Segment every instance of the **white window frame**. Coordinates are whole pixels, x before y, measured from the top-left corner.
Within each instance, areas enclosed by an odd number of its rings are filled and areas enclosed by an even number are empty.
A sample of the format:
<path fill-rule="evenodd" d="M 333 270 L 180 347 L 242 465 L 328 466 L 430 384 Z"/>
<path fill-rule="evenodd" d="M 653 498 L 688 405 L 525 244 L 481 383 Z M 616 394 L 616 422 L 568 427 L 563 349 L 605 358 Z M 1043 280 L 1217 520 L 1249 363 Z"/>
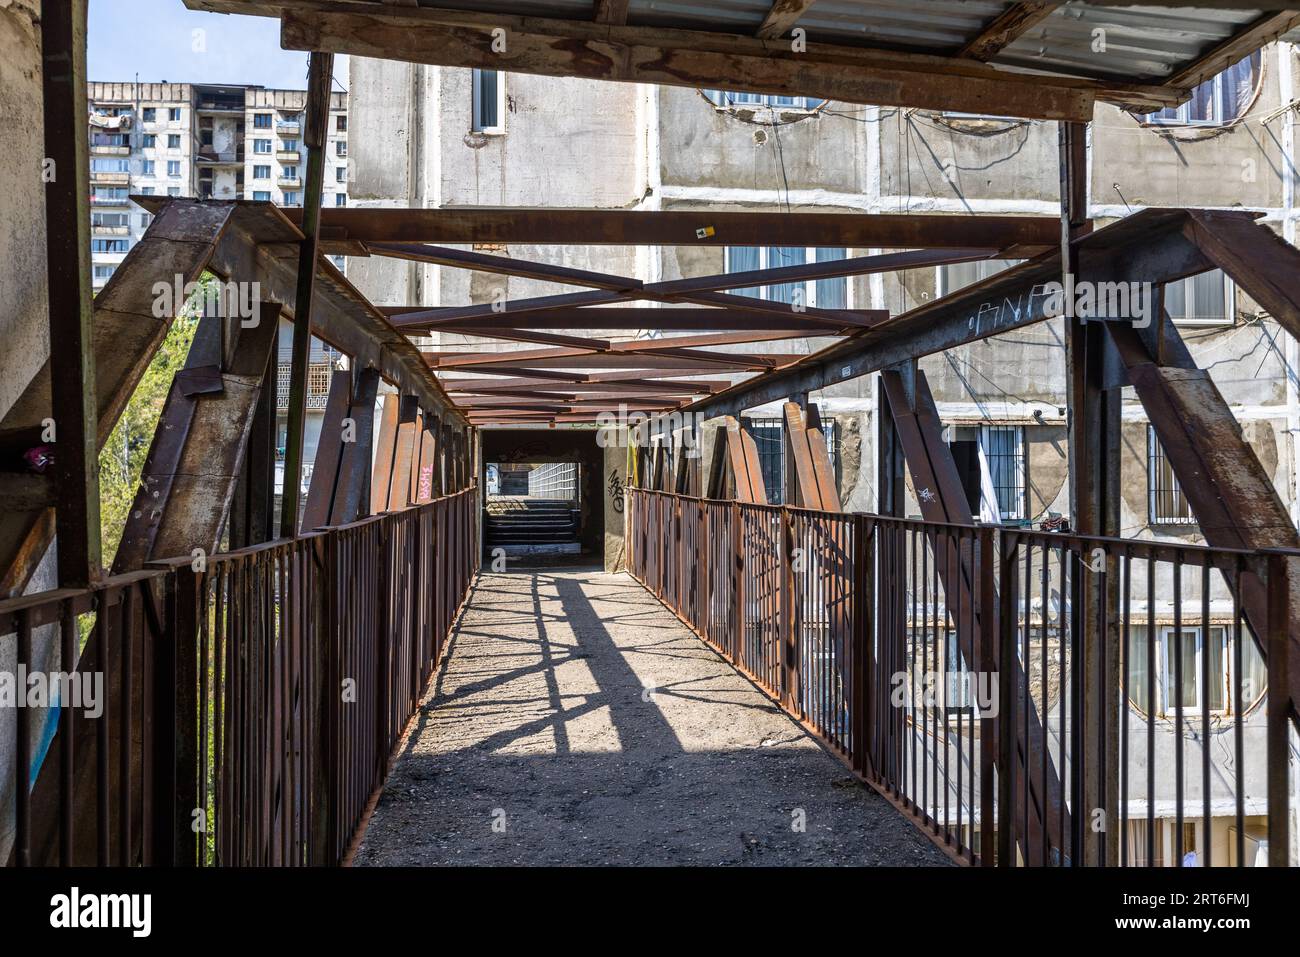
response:
<path fill-rule="evenodd" d="M 1177 711 L 1171 691 L 1178 692 L 1171 684 L 1175 680 L 1172 639 L 1176 630 L 1173 625 L 1161 625 L 1159 629 L 1159 646 L 1157 658 L 1161 671 L 1158 684 L 1161 698 L 1159 704 L 1161 716 L 1175 716 Z M 1192 668 L 1195 681 L 1195 702 L 1181 706 L 1184 717 L 1200 714 L 1205 691 L 1202 685 L 1201 661 L 1205 651 L 1203 626 L 1183 624 L 1177 629 L 1184 633 L 1194 633 L 1196 638 L 1195 651 L 1190 662 L 1184 657 L 1182 667 L 1185 675 L 1188 668 Z M 1223 646 L 1217 679 L 1222 683 L 1221 694 L 1223 707 L 1210 709 L 1212 715 L 1229 714 L 1231 702 L 1231 659 L 1233 652 L 1224 626 L 1211 624 L 1210 631 Z M 1243 629 L 1243 641 L 1250 639 Z M 1213 673 L 1210 680 L 1215 680 Z"/>
<path fill-rule="evenodd" d="M 471 72 L 471 131 L 488 134 L 505 134 L 505 71 L 487 71 L 475 68 Z M 488 72 L 495 73 L 497 78 L 496 87 L 496 124 L 487 124 L 481 122 L 481 105 L 480 76 Z"/>
<path fill-rule="evenodd" d="M 254 138 L 253 143 L 253 153 L 256 155 L 271 155 L 274 151 L 272 147 L 272 140 L 264 138 Z"/>
<path fill-rule="evenodd" d="M 1226 273 L 1222 273 L 1224 294 L 1223 314 L 1221 318 L 1171 318 L 1175 325 L 1182 327 L 1201 327 L 1227 326 L 1235 324 L 1235 311 L 1236 289 L 1234 281 Z M 1189 277 L 1178 282 L 1187 284 L 1186 289 L 1189 294 L 1194 287 L 1193 282 L 1195 277 Z"/>
<path fill-rule="evenodd" d="M 811 113 L 820 109 L 828 102 L 825 98 L 794 96 L 779 94 L 768 94 L 718 89 L 705 89 L 701 91 L 707 100 L 720 110 L 730 110 L 740 107 L 755 107 L 784 112 Z M 782 99 L 794 99 L 795 103 L 788 104 L 776 102 Z"/>
<path fill-rule="evenodd" d="M 803 282 L 805 297 L 803 305 L 810 307 L 817 307 L 816 294 L 816 287 L 819 280 L 811 279 Z M 743 248 L 757 248 L 759 253 L 759 269 L 776 268 L 785 265 L 778 263 L 775 267 L 770 264 L 769 255 L 772 247 L 765 245 L 756 247 L 739 247 Z M 769 290 L 771 285 L 787 285 L 787 283 L 765 283 L 757 287 L 743 287 L 727 290 L 734 294 L 741 294 L 740 289 L 759 288 L 759 298 L 765 301 L 780 301 L 770 299 Z M 818 248 L 834 248 L 843 250 L 844 258 L 848 258 L 848 249 L 841 247 L 803 247 L 805 252 L 805 264 L 812 264 L 818 262 L 816 255 Z M 845 308 L 853 309 L 853 295 L 851 277 L 835 277 L 836 279 L 843 278 L 845 282 Z M 731 273 L 733 247 L 725 247 L 724 272 Z M 777 247 L 781 248 L 799 248 L 797 247 Z M 734 270 L 739 272 L 748 270 Z"/>
<path fill-rule="evenodd" d="M 1146 115 L 1142 118 L 1145 123 L 1156 126 L 1189 127 L 1217 127 L 1226 126 L 1240 120 L 1244 113 L 1230 118 L 1202 119 L 1191 118 L 1191 105 L 1197 101 L 1197 87 L 1193 91 L 1193 95 L 1176 107 L 1171 108 L 1175 111 L 1175 116 L 1162 116 L 1163 110 L 1159 110 Z M 1210 102 L 1215 105 L 1221 103 L 1224 91 L 1223 86 L 1228 69 L 1224 69 L 1199 85 L 1211 87 Z M 1255 71 L 1255 94 L 1258 94 L 1264 73 L 1262 56 L 1257 53 L 1260 57 L 1259 64 Z"/>
<path fill-rule="evenodd" d="M 981 519 L 997 523 L 1023 521 L 1028 518 L 1027 440 L 1024 425 L 980 425 L 977 445 L 981 475 L 981 487 L 982 513 L 987 511 L 989 517 Z M 1015 508 L 1009 508 L 998 497 L 992 474 L 988 451 L 990 434 L 994 429 L 1010 431 L 1016 438 L 1013 453 L 1015 459 L 1016 479 L 1020 489 L 1019 501 L 1015 503 Z"/>
<path fill-rule="evenodd" d="M 943 265 L 935 267 L 936 273 L 935 287 L 936 291 L 936 298 L 941 298 L 973 285 L 998 275 L 1022 263 L 1025 260 L 1011 260 L 992 259 L 972 261 L 976 265 L 984 263 L 1005 263 L 1002 268 L 991 273 L 987 276 L 979 279 L 974 283 L 954 289 L 948 289 L 947 274 Z"/>
<path fill-rule="evenodd" d="M 1147 428 L 1147 476 L 1148 524 L 1154 526 L 1193 526 L 1197 524 L 1196 519 L 1188 502 L 1188 516 L 1163 516 L 1157 514 L 1157 500 L 1159 492 L 1155 486 L 1157 449 L 1163 458 L 1168 459 L 1167 454 L 1160 445 L 1154 426 L 1148 423 Z M 1181 495 L 1186 503 L 1186 494 L 1181 487 L 1171 465 L 1170 474 L 1175 487 L 1166 491 Z"/>

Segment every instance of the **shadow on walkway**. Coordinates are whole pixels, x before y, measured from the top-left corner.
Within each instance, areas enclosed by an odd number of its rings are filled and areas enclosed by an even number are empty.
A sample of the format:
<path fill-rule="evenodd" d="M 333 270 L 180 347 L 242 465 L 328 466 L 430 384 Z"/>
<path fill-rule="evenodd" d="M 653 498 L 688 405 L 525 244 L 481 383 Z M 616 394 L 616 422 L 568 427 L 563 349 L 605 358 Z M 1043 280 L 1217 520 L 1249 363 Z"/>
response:
<path fill-rule="evenodd" d="M 407 747 L 393 770 L 354 863 L 358 865 L 840 864 L 943 865 L 949 861 L 888 803 L 857 783 L 839 762 L 627 576 L 569 569 L 481 576 L 451 644 L 448 660 L 421 712 Z"/>

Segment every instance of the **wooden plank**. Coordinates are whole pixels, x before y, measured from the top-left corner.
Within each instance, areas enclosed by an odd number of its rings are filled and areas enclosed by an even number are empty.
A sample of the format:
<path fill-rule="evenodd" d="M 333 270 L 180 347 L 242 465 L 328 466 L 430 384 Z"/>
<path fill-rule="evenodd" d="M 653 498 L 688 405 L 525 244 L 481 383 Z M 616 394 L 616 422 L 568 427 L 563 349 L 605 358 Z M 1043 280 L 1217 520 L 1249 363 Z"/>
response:
<path fill-rule="evenodd" d="M 984 61 L 991 60 L 1022 35 L 1049 17 L 1061 4 L 1060 0 L 1046 2 L 1028 1 L 1013 4 L 985 26 L 979 34 L 966 43 L 958 53 L 958 57 Z"/>
<path fill-rule="evenodd" d="M 823 431 L 819 412 L 816 405 L 809 404 L 806 412 L 807 434 L 813 466 L 822 503 L 822 509 L 830 511 L 843 511 L 835 480 L 834 467 Z"/>
<path fill-rule="evenodd" d="M 774 50 L 764 39 L 651 27 L 607 26 L 586 22 L 423 10 L 402 16 L 297 10 L 287 3 L 282 17 L 281 44 L 286 50 L 320 50 L 446 66 L 503 69 L 513 72 L 701 88 L 722 87 L 756 92 L 821 97 L 848 102 L 1084 121 L 1090 118 L 1097 98 L 1151 110 L 1178 98 L 1162 87 L 1066 78 L 1000 73 L 974 61 L 954 61 L 941 57 L 811 43 L 801 52 Z M 493 27 L 509 30 L 510 42 L 507 51 L 494 50 Z"/>
<path fill-rule="evenodd" d="M 775 39 L 785 36 L 797 23 L 802 16 L 813 4 L 816 0 L 774 0 L 755 35 L 764 39 Z"/>
<path fill-rule="evenodd" d="M 393 471 L 384 511 L 398 510 L 407 507 L 410 503 L 410 492 L 412 468 L 415 441 L 418 434 L 417 421 L 418 409 L 412 397 L 402 396 L 401 405 L 396 435 Z"/>

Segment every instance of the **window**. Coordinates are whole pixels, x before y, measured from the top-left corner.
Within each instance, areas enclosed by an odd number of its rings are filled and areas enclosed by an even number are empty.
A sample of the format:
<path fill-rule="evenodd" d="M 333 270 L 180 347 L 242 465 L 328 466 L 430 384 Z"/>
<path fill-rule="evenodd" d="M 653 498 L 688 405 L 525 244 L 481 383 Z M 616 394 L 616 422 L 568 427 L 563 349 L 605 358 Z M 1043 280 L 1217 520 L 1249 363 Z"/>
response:
<path fill-rule="evenodd" d="M 1154 427 L 1148 424 L 1148 487 L 1149 523 L 1153 525 L 1165 524 L 1186 525 L 1195 524 L 1195 517 L 1174 473 L 1172 466 L 1156 435 Z"/>
<path fill-rule="evenodd" d="M 1195 87 L 1189 100 L 1176 107 L 1168 107 L 1147 115 L 1144 121 L 1154 125 L 1177 126 L 1216 126 L 1231 123 L 1240 118 L 1249 107 L 1259 83 L 1260 75 L 1261 53 L 1257 51 Z"/>
<path fill-rule="evenodd" d="M 725 108 L 735 106 L 763 106 L 781 109 L 796 110 L 815 110 L 826 102 L 824 99 L 812 97 L 798 97 L 774 94 L 764 94 L 736 91 L 712 90 L 704 90 L 704 95 L 716 106 Z"/>
<path fill-rule="evenodd" d="M 348 128 L 348 117 L 344 114 L 336 115 L 336 132 L 346 132 Z"/>
<path fill-rule="evenodd" d="M 253 191 L 252 198 L 256 201 L 270 201 L 271 195 L 269 191 Z"/>
<path fill-rule="evenodd" d="M 151 177 L 156 175 L 156 161 L 150 159 L 142 160 L 142 175 Z"/>
<path fill-rule="evenodd" d="M 1186 718 L 1193 718 L 1207 702 L 1210 711 L 1221 714 L 1234 711 L 1237 692 L 1234 670 L 1237 656 L 1231 628 L 1212 624 L 1207 628 L 1199 622 L 1193 625 L 1157 626 L 1154 655 L 1148 645 L 1147 627 L 1134 627 L 1131 632 L 1127 672 L 1130 703 L 1147 713 L 1151 713 L 1151 693 L 1156 693 L 1155 714 L 1172 717 L 1180 705 Z M 1241 707 L 1244 712 L 1260 700 L 1267 688 L 1267 666 L 1248 630 L 1243 626 L 1240 652 L 1241 670 Z M 1153 659 L 1156 675 L 1149 674 L 1149 655 Z M 1204 684 L 1203 670 L 1208 665 L 1209 685 Z M 1208 643 L 1202 636 L 1208 631 Z"/>
<path fill-rule="evenodd" d="M 472 113 L 471 130 L 481 132 L 503 132 L 504 83 L 499 71 L 474 69 L 472 73 Z"/>
<path fill-rule="evenodd" d="M 253 142 L 254 154 L 270 154 L 272 151 L 272 141 L 269 139 L 255 139 Z"/>
<path fill-rule="evenodd" d="M 90 146 L 103 147 L 129 147 L 130 144 L 128 135 L 123 133 L 108 133 L 97 131 L 91 133 Z"/>
<path fill-rule="evenodd" d="M 140 227 L 143 229 L 147 229 L 151 224 L 153 218 L 152 214 L 146 212 L 140 215 Z"/>
<path fill-rule="evenodd" d="M 336 207 L 345 207 L 347 204 L 347 194 L 339 193 L 335 195 L 335 203 Z"/>
<path fill-rule="evenodd" d="M 979 260 L 971 262 L 939 266 L 938 287 L 938 296 L 949 295 L 965 287 L 991 277 L 1017 264 L 1021 260 Z"/>
<path fill-rule="evenodd" d="M 92 253 L 124 253 L 128 251 L 128 240 L 124 239 L 92 239 Z"/>
<path fill-rule="evenodd" d="M 283 201 L 285 205 L 290 206 L 299 205 L 301 201 L 299 191 L 285 191 Z"/>
<path fill-rule="evenodd" d="M 336 183 L 346 183 L 346 167 L 339 166 L 335 168 Z"/>
<path fill-rule="evenodd" d="M 253 169 L 253 179 L 269 179 L 271 174 L 271 169 L 270 165 L 255 165 Z"/>
<path fill-rule="evenodd" d="M 344 158 L 348 156 L 347 149 L 347 140 L 337 140 L 335 143 L 336 156 L 340 158 Z"/>
<path fill-rule="evenodd" d="M 1173 321 L 1180 324 L 1197 325 L 1229 324 L 1235 320 L 1234 286 L 1221 269 L 1214 269 L 1180 281 L 1166 284 L 1165 289 L 1164 305 Z"/>
<path fill-rule="evenodd" d="M 96 186 L 92 188 L 92 202 L 108 203 L 123 202 L 127 200 L 129 195 L 129 190 L 125 187 L 112 187 Z"/>
<path fill-rule="evenodd" d="M 167 195 L 170 197 L 179 197 L 181 194 L 180 187 L 174 186 L 170 186 L 167 190 Z"/>
<path fill-rule="evenodd" d="M 167 162 L 167 173 L 169 177 L 175 178 L 181 176 L 181 162 L 177 160 L 172 160 Z"/>
<path fill-rule="evenodd" d="M 178 134 L 168 134 L 168 149 L 173 150 L 177 150 L 181 148 L 181 136 Z"/>
<path fill-rule="evenodd" d="M 156 147 L 156 134 L 150 134 L 142 134 L 142 148 L 149 149 Z"/>
<path fill-rule="evenodd" d="M 125 227 L 129 225 L 128 217 L 128 213 L 111 212 L 91 212 L 91 221 L 92 227 L 105 228 L 110 228 Z"/>
<path fill-rule="evenodd" d="M 129 161 L 124 158 L 92 158 L 91 165 L 92 172 L 111 173 L 122 173 L 129 172 Z"/>
<path fill-rule="evenodd" d="M 169 121 L 174 122 L 180 122 L 181 118 L 181 109 L 178 107 L 169 108 Z"/>
<path fill-rule="evenodd" d="M 111 278 L 116 269 L 116 264 L 95 264 L 93 267 L 93 278 L 97 281 L 104 281 Z"/>
<path fill-rule="evenodd" d="M 142 109 L 142 122 L 147 123 L 152 123 L 156 122 L 156 108 L 150 107 Z"/>
<path fill-rule="evenodd" d="M 298 176 L 298 167 L 295 165 L 285 165 L 282 169 L 282 174 L 284 178 L 291 179 L 296 179 Z"/>
<path fill-rule="evenodd" d="M 155 195 L 155 187 L 149 186 L 140 188 L 140 193 L 143 195 L 150 196 Z"/>
<path fill-rule="evenodd" d="M 1018 426 L 991 426 L 980 426 L 980 455 L 986 464 L 993 497 L 989 512 L 995 503 L 997 519 L 1003 521 L 1017 521 L 1027 518 L 1027 501 L 1026 460 L 1023 428 Z"/>
<path fill-rule="evenodd" d="M 269 113 L 258 113 L 254 115 L 254 129 L 272 129 L 273 115 Z"/>
<path fill-rule="evenodd" d="M 731 273 L 845 259 L 845 250 L 841 248 L 817 247 L 728 247 L 726 254 L 726 272 Z M 831 279 L 757 286 L 732 290 L 739 294 L 768 300 L 821 308 L 848 308 L 848 281 L 846 277 Z"/>
<path fill-rule="evenodd" d="M 282 139 L 281 150 L 287 152 L 296 152 L 299 147 L 299 141 L 295 138 L 293 139 Z"/>

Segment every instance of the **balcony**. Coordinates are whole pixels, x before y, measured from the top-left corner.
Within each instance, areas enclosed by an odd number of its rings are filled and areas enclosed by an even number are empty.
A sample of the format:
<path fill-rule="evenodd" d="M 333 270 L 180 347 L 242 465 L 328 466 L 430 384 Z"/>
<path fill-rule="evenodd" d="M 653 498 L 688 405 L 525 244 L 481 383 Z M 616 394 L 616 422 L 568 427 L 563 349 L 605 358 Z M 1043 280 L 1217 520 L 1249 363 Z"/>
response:
<path fill-rule="evenodd" d="M 92 234 L 96 236 L 129 236 L 129 227 L 124 225 L 118 226 L 92 225 Z"/>
<path fill-rule="evenodd" d="M 90 178 L 92 183 L 100 185 L 129 185 L 130 175 L 128 172 L 101 172 L 91 171 Z"/>
<path fill-rule="evenodd" d="M 104 144 L 95 144 L 91 143 L 90 149 L 91 155 L 119 156 L 128 156 L 130 153 L 130 147 Z"/>
<path fill-rule="evenodd" d="M 297 136 L 301 130 L 301 123 L 298 121 L 278 121 L 275 125 L 276 131 L 283 135 Z"/>
<path fill-rule="evenodd" d="M 292 176 L 282 176 L 277 178 L 277 185 L 283 189 L 294 190 L 302 188 L 302 181 L 300 177 Z"/>
<path fill-rule="evenodd" d="M 243 165 L 246 156 L 242 150 L 230 151 L 217 151 L 209 147 L 201 147 L 195 157 L 195 162 L 199 165 L 215 166 L 230 165 Z"/>
<path fill-rule="evenodd" d="M 300 161 L 301 155 L 299 150 L 280 150 L 275 153 L 275 157 L 278 161 L 285 162 L 296 163 Z"/>
<path fill-rule="evenodd" d="M 105 197 L 92 195 L 90 199 L 91 205 L 97 207 L 124 207 L 132 205 L 131 201 L 127 196 L 117 197 Z"/>

